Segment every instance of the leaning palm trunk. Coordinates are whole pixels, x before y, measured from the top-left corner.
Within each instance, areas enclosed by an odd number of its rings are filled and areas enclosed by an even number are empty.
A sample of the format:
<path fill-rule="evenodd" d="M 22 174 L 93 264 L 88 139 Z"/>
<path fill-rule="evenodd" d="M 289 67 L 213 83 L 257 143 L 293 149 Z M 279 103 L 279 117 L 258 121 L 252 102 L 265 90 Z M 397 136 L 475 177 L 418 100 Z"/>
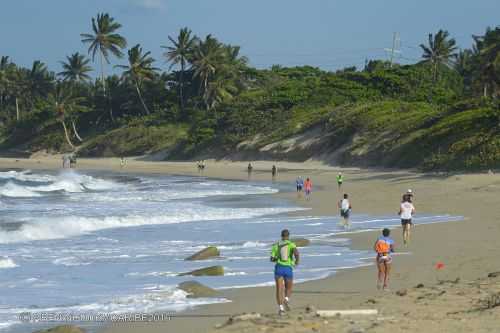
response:
<path fill-rule="evenodd" d="M 70 139 L 68 130 L 64 121 L 65 120 L 61 120 L 61 124 L 62 124 L 67 142 L 73 150 L 75 148 Z"/>
<path fill-rule="evenodd" d="M 76 125 L 74 120 L 71 121 L 72 125 L 73 131 L 77 139 L 81 142 L 83 142 L 83 140 L 80 136 L 76 128 Z"/>
<path fill-rule="evenodd" d="M 150 112 L 143 99 L 139 86 L 136 81 L 135 87 L 138 94 L 138 96 L 146 113 L 147 114 L 148 114 L 149 116 Z"/>

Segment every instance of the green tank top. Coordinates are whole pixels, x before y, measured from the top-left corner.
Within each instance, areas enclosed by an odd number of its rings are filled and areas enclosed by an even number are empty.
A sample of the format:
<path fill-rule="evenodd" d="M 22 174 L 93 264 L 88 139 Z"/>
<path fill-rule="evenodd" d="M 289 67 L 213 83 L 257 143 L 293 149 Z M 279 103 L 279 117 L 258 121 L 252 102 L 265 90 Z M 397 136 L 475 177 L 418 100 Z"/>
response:
<path fill-rule="evenodd" d="M 273 245 L 271 253 L 271 257 L 275 259 L 276 263 L 283 266 L 290 266 L 290 267 L 294 266 L 294 258 L 293 254 L 296 247 L 296 244 L 288 240 L 284 241 L 281 241 Z"/>

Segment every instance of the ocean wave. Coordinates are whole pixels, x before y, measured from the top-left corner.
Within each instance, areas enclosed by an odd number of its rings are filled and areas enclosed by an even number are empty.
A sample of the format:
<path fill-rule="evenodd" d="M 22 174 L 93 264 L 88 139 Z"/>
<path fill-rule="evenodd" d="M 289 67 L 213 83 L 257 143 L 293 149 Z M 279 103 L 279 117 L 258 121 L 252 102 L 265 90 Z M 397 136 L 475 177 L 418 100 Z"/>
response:
<path fill-rule="evenodd" d="M 101 179 L 86 175 L 79 174 L 73 171 L 66 171 L 62 172 L 56 176 L 28 174 L 25 172 L 10 171 L 1 173 L 0 178 L 7 179 L 12 179 L 0 187 L 0 195 L 11 197 L 40 197 L 43 193 L 50 192 L 63 191 L 69 193 L 80 193 L 88 190 L 93 191 L 102 191 L 122 188 L 126 185 L 116 183 L 108 180 Z M 25 182 L 27 181 L 32 182 L 46 183 L 38 185 L 28 184 L 30 185 L 17 184 L 13 182 L 15 180 L 19 182 Z"/>
<path fill-rule="evenodd" d="M 180 211 L 173 215 L 148 216 L 144 215 L 112 216 L 102 217 L 83 217 L 79 216 L 34 218 L 27 221 L 18 229 L 13 231 L 0 231 L 0 243 L 12 243 L 39 240 L 59 239 L 77 236 L 101 230 L 108 229 L 149 225 L 182 223 L 196 221 L 234 220 L 288 212 L 296 210 L 295 208 L 287 208 L 283 207 L 275 208 L 271 208 L 249 209 L 245 208 L 228 210 L 221 208 L 210 208 L 201 206 L 200 209 Z"/>
<path fill-rule="evenodd" d="M 26 170 L 22 171 L 14 171 L 0 172 L 0 179 L 14 179 L 19 181 L 42 182 L 50 182 L 55 180 L 56 178 L 55 176 L 44 174 L 34 174 L 29 170 Z"/>
<path fill-rule="evenodd" d="M 22 186 L 16 184 L 11 181 L 9 181 L 4 185 L 0 187 L 0 194 L 1 196 L 17 198 L 22 198 L 39 197 L 42 195 L 34 191 L 29 187 Z"/>

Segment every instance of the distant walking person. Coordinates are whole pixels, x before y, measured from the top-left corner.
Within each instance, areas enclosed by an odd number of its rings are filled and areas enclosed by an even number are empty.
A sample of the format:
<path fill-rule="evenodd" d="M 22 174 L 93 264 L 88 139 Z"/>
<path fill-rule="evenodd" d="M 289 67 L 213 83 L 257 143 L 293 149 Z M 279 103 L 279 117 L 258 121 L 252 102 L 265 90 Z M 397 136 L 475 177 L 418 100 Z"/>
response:
<path fill-rule="evenodd" d="M 407 195 L 403 195 L 403 200 L 400 206 L 399 214 L 401 219 L 401 223 L 403 228 L 403 241 L 405 246 L 407 246 L 410 240 L 410 231 L 412 224 L 412 218 L 415 213 L 415 208 L 412 203 L 411 196 Z"/>
<path fill-rule="evenodd" d="M 253 171 L 253 167 L 251 163 L 249 163 L 247 167 L 248 179 L 252 178 L 251 177 L 252 171 Z"/>
<path fill-rule="evenodd" d="M 310 200 L 313 185 L 311 179 L 309 178 L 308 177 L 304 183 L 304 188 L 306 200 Z"/>
<path fill-rule="evenodd" d="M 293 285 L 293 267 L 299 265 L 299 253 L 296 245 L 288 239 L 290 234 L 286 228 L 281 233 L 281 241 L 273 245 L 271 252 L 271 256 L 270 260 L 275 263 L 274 271 L 276 287 L 276 298 L 279 309 L 279 314 L 281 315 L 290 310 L 290 301 Z"/>
<path fill-rule="evenodd" d="M 339 172 L 336 178 L 337 183 L 339 191 L 341 189 L 344 179 L 344 178 L 341 172 Z"/>
<path fill-rule="evenodd" d="M 296 190 L 299 198 L 300 197 L 301 197 L 304 185 L 304 181 L 301 176 L 297 176 L 299 177 L 296 180 Z"/>
<path fill-rule="evenodd" d="M 340 212 L 340 214 L 343 219 L 343 226 L 345 229 L 349 229 L 350 225 L 350 216 L 352 208 L 352 206 L 348 198 L 348 194 L 344 194 L 343 199 L 339 201 L 338 205 Z"/>
<path fill-rule="evenodd" d="M 412 189 L 408 189 L 406 193 L 403 196 L 403 202 L 404 200 L 404 196 L 407 196 L 411 203 L 412 201 L 413 203 L 413 197 L 414 197 Z"/>
<path fill-rule="evenodd" d="M 120 168 L 123 169 L 126 165 L 126 161 L 124 157 L 121 157 L 120 160 Z"/>
<path fill-rule="evenodd" d="M 274 165 L 273 165 L 271 170 L 272 174 L 272 178 L 274 179 L 276 177 L 277 173 L 277 167 Z"/>
<path fill-rule="evenodd" d="M 389 277 L 391 270 L 392 263 L 392 259 L 391 255 L 394 251 L 394 242 L 390 237 L 390 230 L 386 228 L 382 232 L 382 236 L 378 238 L 374 245 L 374 249 L 376 253 L 376 261 L 378 269 L 378 279 L 377 288 L 387 290 L 388 286 Z"/>

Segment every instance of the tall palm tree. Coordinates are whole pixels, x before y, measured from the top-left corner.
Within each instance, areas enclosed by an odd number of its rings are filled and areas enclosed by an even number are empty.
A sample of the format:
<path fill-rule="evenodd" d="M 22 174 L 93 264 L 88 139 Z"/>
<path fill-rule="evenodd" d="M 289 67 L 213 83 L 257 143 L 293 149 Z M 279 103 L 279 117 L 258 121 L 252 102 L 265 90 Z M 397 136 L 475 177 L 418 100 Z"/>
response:
<path fill-rule="evenodd" d="M 88 54 L 92 54 L 92 60 L 95 61 L 96 54 L 99 54 L 99 59 L 101 70 L 101 77 L 103 86 L 104 94 L 106 94 L 105 77 L 104 69 L 105 63 L 109 64 L 110 55 L 113 55 L 118 58 L 124 57 L 122 51 L 127 45 L 126 39 L 116 32 L 123 26 L 119 23 L 107 13 L 97 14 L 97 18 L 92 18 L 92 33 L 87 33 L 81 34 L 83 44 L 89 44 Z"/>
<path fill-rule="evenodd" d="M 197 39 L 195 36 L 192 36 L 192 31 L 186 27 L 180 30 L 178 37 L 175 39 L 169 35 L 168 38 L 173 45 L 174 46 L 160 46 L 167 50 L 164 55 L 168 62 L 171 62 L 171 68 L 176 65 L 180 65 L 179 88 L 179 92 L 181 112 L 184 113 L 185 100 L 184 99 L 184 77 L 186 66 L 192 58 L 194 49 Z"/>
<path fill-rule="evenodd" d="M 90 60 L 80 53 L 76 52 L 70 56 L 66 56 L 67 62 L 62 61 L 60 62 L 64 70 L 57 74 L 62 77 L 64 81 L 76 82 L 89 81 L 91 78 L 89 74 L 92 70 L 92 68 L 89 64 Z"/>
<path fill-rule="evenodd" d="M 158 71 L 158 68 L 153 67 L 154 59 L 150 56 L 151 52 L 142 53 L 143 51 L 139 44 L 138 44 L 128 51 L 128 65 L 117 65 L 116 67 L 120 68 L 124 70 L 123 77 L 130 79 L 134 84 L 139 98 L 146 113 L 151 114 L 144 100 L 141 92 L 141 88 L 144 81 L 151 80 L 153 79 L 156 71 Z"/>
<path fill-rule="evenodd" d="M 9 75 L 8 71 L 10 67 L 10 63 L 9 58 L 8 56 L 2 56 L 0 59 L 0 110 L 4 110 L 3 109 L 4 100 L 8 91 L 10 81 L 9 79 Z"/>
<path fill-rule="evenodd" d="M 208 95 L 207 94 L 209 86 L 209 81 L 214 78 L 223 60 L 223 50 L 220 43 L 209 34 L 205 39 L 205 40 L 198 43 L 194 52 L 192 66 L 194 70 L 194 76 L 200 80 L 200 89 L 206 105 L 207 109 L 211 109 L 207 99 Z"/>
<path fill-rule="evenodd" d="M 483 95 L 485 98 L 489 93 L 496 97 L 500 86 L 500 27 L 496 27 L 495 29 L 488 28 L 484 36 L 473 36 L 476 43 L 475 48 L 477 49 L 478 59 L 479 74 L 483 83 Z M 489 86 L 491 88 L 488 94 L 488 90 Z"/>
<path fill-rule="evenodd" d="M 57 82 L 54 92 L 49 95 L 48 100 L 50 106 L 54 112 L 57 120 L 63 128 L 66 140 L 69 146 L 74 150 L 75 147 L 70 138 L 70 133 L 66 124 L 66 120 L 75 116 L 79 112 L 87 111 L 83 105 L 84 97 L 77 97 L 73 95 L 71 87 L 67 84 L 63 82 Z"/>
<path fill-rule="evenodd" d="M 423 63 L 428 63 L 432 66 L 433 80 L 436 81 L 438 77 L 439 66 L 444 65 L 449 67 L 453 67 L 453 58 L 455 58 L 457 48 L 455 39 L 449 37 L 448 31 L 439 30 L 437 35 L 429 34 L 429 38 L 428 45 L 421 44 L 420 47 L 422 48 L 423 52 L 422 58 L 424 59 Z"/>

